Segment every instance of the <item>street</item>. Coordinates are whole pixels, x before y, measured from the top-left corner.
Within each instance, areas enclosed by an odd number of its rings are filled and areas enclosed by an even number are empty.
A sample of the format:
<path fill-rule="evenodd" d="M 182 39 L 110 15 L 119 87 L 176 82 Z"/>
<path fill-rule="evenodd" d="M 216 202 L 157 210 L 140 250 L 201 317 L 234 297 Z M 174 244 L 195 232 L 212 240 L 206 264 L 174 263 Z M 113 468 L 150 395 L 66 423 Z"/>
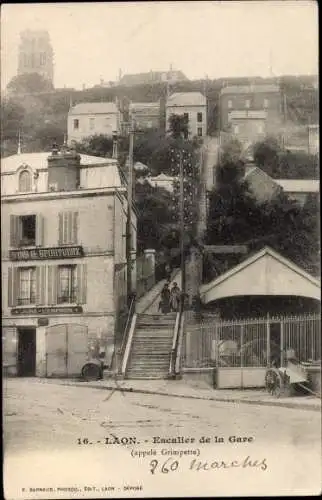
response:
<path fill-rule="evenodd" d="M 144 496 L 170 492 L 177 495 L 190 494 L 208 495 L 257 494 L 287 494 L 296 491 L 300 493 L 318 493 L 320 489 L 321 452 L 320 417 L 319 412 L 198 400 L 97 389 L 60 385 L 55 382 L 35 379 L 4 379 L 4 418 L 5 476 L 6 498 L 64 498 L 64 488 L 80 488 L 78 492 L 86 492 L 85 498 L 108 495 L 127 496 Z M 52 493 L 34 492 L 35 488 L 53 487 Z M 174 462 L 173 471 L 165 472 Z M 168 464 L 162 472 L 162 467 L 168 459 Z M 225 464 L 222 468 L 211 463 Z M 235 462 L 234 468 L 227 470 Z"/>

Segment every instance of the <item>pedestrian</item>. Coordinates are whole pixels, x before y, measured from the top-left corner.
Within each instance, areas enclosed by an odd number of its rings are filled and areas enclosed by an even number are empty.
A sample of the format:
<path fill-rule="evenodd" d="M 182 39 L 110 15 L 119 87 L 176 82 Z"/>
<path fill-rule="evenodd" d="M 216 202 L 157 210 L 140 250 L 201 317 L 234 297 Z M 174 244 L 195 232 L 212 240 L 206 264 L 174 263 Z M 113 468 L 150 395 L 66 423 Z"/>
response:
<path fill-rule="evenodd" d="M 168 313 L 170 310 L 170 294 L 169 285 L 170 284 L 166 283 L 165 284 L 161 291 L 161 300 L 159 304 L 159 311 L 160 309 L 162 313 Z"/>
<path fill-rule="evenodd" d="M 172 271 L 171 266 L 168 262 L 165 267 L 165 272 L 167 281 L 171 282 L 171 277 Z"/>
<path fill-rule="evenodd" d="M 180 304 L 181 292 L 181 291 L 176 282 L 174 282 L 170 293 L 170 299 L 171 311 L 178 312 Z"/>

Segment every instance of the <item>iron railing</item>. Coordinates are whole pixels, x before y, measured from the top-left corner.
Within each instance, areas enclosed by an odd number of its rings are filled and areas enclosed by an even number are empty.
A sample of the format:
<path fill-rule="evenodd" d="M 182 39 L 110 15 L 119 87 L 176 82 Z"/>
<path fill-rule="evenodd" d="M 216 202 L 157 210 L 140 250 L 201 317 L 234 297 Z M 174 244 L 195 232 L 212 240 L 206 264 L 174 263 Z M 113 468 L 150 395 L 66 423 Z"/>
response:
<path fill-rule="evenodd" d="M 236 367 L 245 366 L 266 367 L 276 362 L 282 366 L 285 361 L 288 351 L 292 351 L 300 362 L 312 362 L 321 360 L 321 320 L 319 315 L 310 315 L 287 317 L 250 318 L 241 320 L 227 321 L 222 321 L 212 315 L 197 321 L 191 316 L 187 318 L 185 329 L 186 333 L 182 356 L 182 361 L 186 367 L 196 367 L 225 366 Z"/>
<path fill-rule="evenodd" d="M 174 325 L 173 338 L 172 347 L 170 357 L 169 373 L 169 377 L 174 377 L 175 375 L 175 369 L 177 353 L 178 340 L 180 324 L 180 319 L 181 315 L 179 311 L 176 315 L 175 326 Z"/>
<path fill-rule="evenodd" d="M 132 321 L 133 316 L 135 312 L 136 299 L 136 295 L 133 295 L 130 302 L 127 318 L 124 329 L 120 349 L 119 347 L 118 353 L 119 359 L 122 361 L 124 355 L 130 329 Z"/>

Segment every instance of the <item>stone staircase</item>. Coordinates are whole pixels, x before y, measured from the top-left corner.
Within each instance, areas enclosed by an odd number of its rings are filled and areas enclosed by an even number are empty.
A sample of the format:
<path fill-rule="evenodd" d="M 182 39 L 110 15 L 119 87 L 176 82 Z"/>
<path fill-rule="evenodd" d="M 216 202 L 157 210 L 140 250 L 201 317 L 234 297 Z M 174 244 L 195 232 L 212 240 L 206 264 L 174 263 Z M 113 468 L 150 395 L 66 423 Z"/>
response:
<path fill-rule="evenodd" d="M 166 378 L 169 372 L 171 350 L 176 317 L 176 313 L 169 313 L 167 314 L 138 314 L 137 319 L 136 326 L 132 342 L 131 351 L 126 372 L 126 378 L 131 379 L 162 379 Z"/>

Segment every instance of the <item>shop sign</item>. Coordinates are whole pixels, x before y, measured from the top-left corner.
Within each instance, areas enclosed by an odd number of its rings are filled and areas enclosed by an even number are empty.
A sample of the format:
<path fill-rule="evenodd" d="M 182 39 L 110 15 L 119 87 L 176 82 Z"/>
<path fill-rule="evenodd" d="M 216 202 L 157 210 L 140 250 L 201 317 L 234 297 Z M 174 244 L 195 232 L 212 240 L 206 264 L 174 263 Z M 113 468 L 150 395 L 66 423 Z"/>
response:
<path fill-rule="evenodd" d="M 73 258 L 82 257 L 84 254 L 82 246 L 71 246 L 69 247 L 59 247 L 43 248 L 27 249 L 11 250 L 9 253 L 10 260 L 14 261 L 29 260 L 43 260 L 56 259 Z"/>
<path fill-rule="evenodd" d="M 11 313 L 16 316 L 23 315 L 28 315 L 32 314 L 39 315 L 68 314 L 76 314 L 84 312 L 82 306 L 68 306 L 66 307 L 37 307 L 19 308 L 15 308 L 11 309 Z"/>
<path fill-rule="evenodd" d="M 49 324 L 49 319 L 46 317 L 41 317 L 43 318 L 38 318 L 38 326 L 48 326 Z"/>

